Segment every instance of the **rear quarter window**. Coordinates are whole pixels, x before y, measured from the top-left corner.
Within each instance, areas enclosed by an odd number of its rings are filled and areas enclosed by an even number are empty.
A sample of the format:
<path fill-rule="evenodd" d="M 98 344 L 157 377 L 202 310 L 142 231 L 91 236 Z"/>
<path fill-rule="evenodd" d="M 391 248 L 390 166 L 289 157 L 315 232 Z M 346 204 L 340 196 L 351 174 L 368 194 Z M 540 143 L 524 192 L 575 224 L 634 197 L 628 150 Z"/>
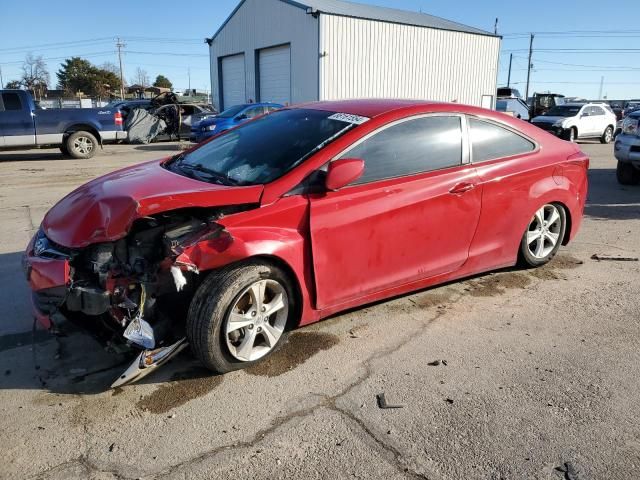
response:
<path fill-rule="evenodd" d="M 2 93 L 2 99 L 4 106 L 4 110 L 9 111 L 22 110 L 22 106 L 21 102 L 20 97 L 17 93 Z"/>
<path fill-rule="evenodd" d="M 536 148 L 534 143 L 520 135 L 509 130 L 492 123 L 476 119 L 469 119 L 470 136 L 471 140 L 472 158 L 474 163 L 488 161 L 527 153 L 532 151 Z"/>

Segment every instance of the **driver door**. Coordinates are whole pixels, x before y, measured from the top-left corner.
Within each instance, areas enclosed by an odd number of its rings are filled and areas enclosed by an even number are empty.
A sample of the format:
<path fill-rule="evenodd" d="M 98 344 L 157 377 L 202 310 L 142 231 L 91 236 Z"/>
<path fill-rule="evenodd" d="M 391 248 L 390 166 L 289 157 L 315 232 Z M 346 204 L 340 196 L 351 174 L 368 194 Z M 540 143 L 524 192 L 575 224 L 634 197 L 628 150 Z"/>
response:
<path fill-rule="evenodd" d="M 359 158 L 365 160 L 365 171 L 361 178 L 341 190 L 312 195 L 310 199 L 310 221 L 313 261 L 317 293 L 317 308 L 321 309 L 342 304 L 373 293 L 458 269 L 467 259 L 470 244 L 478 222 L 481 204 L 481 192 L 475 168 L 468 163 L 468 153 L 462 133 L 462 116 L 431 115 L 412 118 L 384 127 L 343 153 L 339 158 Z"/>

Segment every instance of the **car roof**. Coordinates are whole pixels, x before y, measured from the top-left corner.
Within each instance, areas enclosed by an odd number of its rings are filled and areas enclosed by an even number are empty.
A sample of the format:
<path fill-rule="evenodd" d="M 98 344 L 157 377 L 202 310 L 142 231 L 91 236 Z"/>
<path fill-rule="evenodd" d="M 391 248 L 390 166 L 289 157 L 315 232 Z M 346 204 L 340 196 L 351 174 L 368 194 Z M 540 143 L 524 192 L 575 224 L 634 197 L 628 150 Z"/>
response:
<path fill-rule="evenodd" d="M 391 99 L 358 99 L 356 100 L 349 100 L 329 101 L 313 102 L 297 105 L 291 108 L 304 108 L 344 113 L 352 114 L 371 118 L 396 110 L 417 106 L 440 105 L 445 104 L 442 102 L 415 100 Z"/>

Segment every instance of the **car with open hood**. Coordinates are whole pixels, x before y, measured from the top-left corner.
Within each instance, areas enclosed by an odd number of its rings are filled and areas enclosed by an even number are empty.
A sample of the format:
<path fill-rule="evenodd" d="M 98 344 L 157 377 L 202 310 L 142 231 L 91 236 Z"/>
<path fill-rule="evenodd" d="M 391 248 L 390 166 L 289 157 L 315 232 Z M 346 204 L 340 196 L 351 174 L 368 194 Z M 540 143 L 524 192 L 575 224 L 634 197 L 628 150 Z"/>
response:
<path fill-rule="evenodd" d="M 521 263 L 531 268 L 545 264 L 579 231 L 587 192 L 588 159 L 576 145 L 558 139 L 525 122 L 494 111 L 456 104 L 400 100 L 357 100 L 313 103 L 282 109 L 257 118 L 172 157 L 132 166 L 93 180 L 65 197 L 49 211 L 25 252 L 24 267 L 31 288 L 35 315 L 46 328 L 59 329 L 69 320 L 79 323 L 112 346 L 119 345 L 136 353 L 133 363 L 113 384 L 118 387 L 141 378 L 188 346 L 207 368 L 222 373 L 249 366 L 269 356 L 285 339 L 288 331 L 351 308 L 456 279 Z"/>

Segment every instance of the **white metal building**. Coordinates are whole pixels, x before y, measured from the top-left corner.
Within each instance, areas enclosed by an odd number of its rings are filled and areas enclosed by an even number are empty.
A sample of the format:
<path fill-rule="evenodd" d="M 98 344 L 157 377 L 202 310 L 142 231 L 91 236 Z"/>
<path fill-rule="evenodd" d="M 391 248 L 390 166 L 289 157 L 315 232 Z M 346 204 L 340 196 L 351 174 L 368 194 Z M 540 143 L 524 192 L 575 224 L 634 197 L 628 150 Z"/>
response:
<path fill-rule="evenodd" d="M 242 0 L 226 21 L 208 42 L 210 46 L 211 77 L 213 102 L 221 110 L 240 103 L 257 101 L 291 104 L 309 101 L 354 98 L 408 98 L 450 101 L 488 107 L 493 107 L 497 80 L 500 37 L 485 31 L 425 14 L 335 0 Z"/>

